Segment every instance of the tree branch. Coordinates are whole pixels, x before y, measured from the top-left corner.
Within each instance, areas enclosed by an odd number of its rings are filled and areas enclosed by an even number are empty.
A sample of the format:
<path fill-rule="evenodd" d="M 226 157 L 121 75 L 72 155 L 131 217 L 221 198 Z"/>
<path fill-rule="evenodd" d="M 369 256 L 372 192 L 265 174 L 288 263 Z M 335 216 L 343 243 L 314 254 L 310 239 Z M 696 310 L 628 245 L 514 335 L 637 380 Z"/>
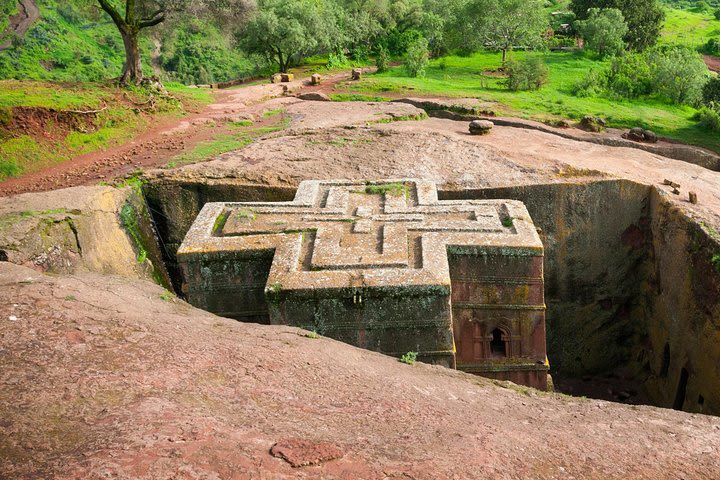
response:
<path fill-rule="evenodd" d="M 118 11 L 110 4 L 108 0 L 98 0 L 102 9 L 110 16 L 116 25 L 120 30 L 124 32 L 127 28 L 127 24 L 122 18 Z"/>
<path fill-rule="evenodd" d="M 138 24 L 138 26 L 140 29 L 148 27 L 151 27 L 163 22 L 165 19 L 165 13 L 163 12 L 157 16 L 153 18 L 141 20 Z"/>

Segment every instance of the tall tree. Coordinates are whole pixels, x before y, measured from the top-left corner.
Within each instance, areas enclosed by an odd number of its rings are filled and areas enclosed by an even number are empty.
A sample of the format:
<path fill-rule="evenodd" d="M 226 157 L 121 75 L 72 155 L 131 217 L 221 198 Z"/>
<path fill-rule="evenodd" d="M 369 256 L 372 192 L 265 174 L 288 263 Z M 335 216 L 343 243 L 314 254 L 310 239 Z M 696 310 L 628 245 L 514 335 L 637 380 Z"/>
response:
<path fill-rule="evenodd" d="M 596 52 L 601 57 L 620 54 L 625 48 L 625 43 L 623 39 L 628 32 L 628 28 L 621 11 L 613 8 L 600 10 L 595 8 L 589 10 L 589 16 L 587 20 L 579 20 L 575 22 L 575 27 L 579 34 L 584 39 L 586 48 Z"/>
<path fill-rule="evenodd" d="M 163 22 L 171 15 L 180 12 L 186 11 L 191 14 L 207 14 L 218 19 L 235 19 L 254 6 L 252 0 L 98 0 L 101 7 L 111 18 L 122 36 L 126 58 L 121 75 L 119 80 L 121 84 L 137 83 L 141 82 L 143 78 L 139 45 L 139 37 L 142 30 L 155 26 Z"/>
<path fill-rule="evenodd" d="M 248 52 L 265 55 L 277 63 L 281 72 L 285 72 L 303 57 L 316 53 L 323 53 L 344 44 L 344 37 L 338 28 L 337 18 L 340 13 L 337 4 L 320 0 L 260 0 L 258 4 L 258 9 L 240 33 L 240 42 Z"/>
<path fill-rule="evenodd" d="M 507 52 L 517 46 L 532 48 L 539 46 L 542 42 L 544 32 L 548 29 L 549 23 L 548 17 L 544 10 L 541 0 L 471 0 L 465 8 L 465 15 L 461 19 L 463 26 L 471 32 L 475 32 L 475 36 L 465 35 L 469 42 L 471 48 L 485 47 L 502 51 L 502 63 L 506 64 Z"/>
<path fill-rule="evenodd" d="M 119 80 L 121 84 L 139 83 L 143 78 L 139 45 L 139 34 L 142 29 L 148 28 L 159 24 L 165 20 L 167 15 L 177 2 L 163 1 L 124 0 L 124 14 L 117 8 L 117 4 L 109 0 L 98 0 L 101 7 L 111 18 L 120 32 L 124 44 L 126 60 Z"/>
<path fill-rule="evenodd" d="M 639 51 L 644 50 L 654 45 L 659 37 L 665 15 L 658 0 L 572 0 L 570 6 L 578 20 L 586 20 L 590 14 L 590 9 L 595 8 L 602 9 L 615 8 L 620 10 L 628 27 L 624 39 L 630 48 Z"/>

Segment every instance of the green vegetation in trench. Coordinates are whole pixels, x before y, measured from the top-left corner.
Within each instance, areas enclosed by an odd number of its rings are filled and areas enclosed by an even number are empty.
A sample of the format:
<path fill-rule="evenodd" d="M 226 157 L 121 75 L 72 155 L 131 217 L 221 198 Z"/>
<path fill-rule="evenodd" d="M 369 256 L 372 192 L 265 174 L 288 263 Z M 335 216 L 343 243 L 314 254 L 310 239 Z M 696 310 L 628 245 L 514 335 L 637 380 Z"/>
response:
<path fill-rule="evenodd" d="M 377 184 L 367 183 L 365 189 L 365 193 L 375 195 L 408 196 L 409 192 L 408 186 L 404 183 L 400 182 L 395 182 L 393 183 Z"/>
<path fill-rule="evenodd" d="M 693 118 L 697 110 L 691 106 L 669 104 L 664 98 L 646 97 L 634 99 L 612 98 L 605 96 L 580 97 L 573 95 L 573 87 L 591 71 L 598 71 L 607 67 L 607 61 L 598 60 L 582 52 L 561 52 L 540 54 L 550 70 L 548 83 L 539 90 L 512 92 L 504 86 L 504 76 L 498 69 L 500 58 L 497 52 L 480 52 L 467 56 L 448 56 L 432 60 L 427 67 L 425 77 L 409 78 L 402 67 L 392 67 L 387 72 L 365 76 L 361 81 L 341 85 L 350 94 L 373 94 L 389 92 L 399 95 L 475 98 L 488 102 L 495 102 L 499 114 L 547 122 L 557 121 L 566 118 L 578 120 L 587 115 L 605 118 L 610 127 L 623 128 L 641 127 L 652 130 L 661 135 L 720 151 L 720 136 L 699 126 Z M 519 59 L 536 53 L 514 52 L 513 57 Z"/>
<path fill-rule="evenodd" d="M 79 155 L 86 154 L 126 142 L 161 118 L 185 115 L 186 109 L 194 109 L 213 100 L 211 93 L 198 89 L 190 89 L 178 84 L 167 84 L 167 89 L 174 98 L 155 97 L 155 109 L 151 111 L 140 111 L 136 105 L 146 102 L 152 94 L 140 88 L 127 90 L 108 85 L 92 83 L 55 84 L 44 82 L 7 80 L 0 83 L 0 180 L 39 170 L 71 159 Z M 15 120 L 20 115 L 24 116 Z"/>

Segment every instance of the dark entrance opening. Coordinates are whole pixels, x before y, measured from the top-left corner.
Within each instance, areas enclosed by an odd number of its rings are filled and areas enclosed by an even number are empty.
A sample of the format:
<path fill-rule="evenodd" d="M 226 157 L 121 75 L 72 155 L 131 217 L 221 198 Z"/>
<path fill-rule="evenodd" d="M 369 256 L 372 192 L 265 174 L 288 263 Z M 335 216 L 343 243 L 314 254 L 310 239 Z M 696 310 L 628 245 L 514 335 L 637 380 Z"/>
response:
<path fill-rule="evenodd" d="M 680 378 L 676 395 L 675 400 L 673 405 L 673 409 L 681 410 L 685 402 L 687 385 L 689 377 L 688 371 L 684 367 L 681 371 Z"/>
<path fill-rule="evenodd" d="M 667 378 L 670 361 L 670 348 L 669 343 L 666 343 L 664 347 L 662 360 L 662 364 L 660 374 L 660 376 Z"/>
<path fill-rule="evenodd" d="M 491 353 L 493 357 L 503 357 L 507 356 L 506 347 L 505 343 L 502 337 L 503 335 L 500 329 L 497 328 L 492 331 L 492 338 L 490 346 Z"/>
<path fill-rule="evenodd" d="M 4 250 L 0 250 L 0 262 L 7 262 L 8 260 L 8 255 L 6 251 Z"/>

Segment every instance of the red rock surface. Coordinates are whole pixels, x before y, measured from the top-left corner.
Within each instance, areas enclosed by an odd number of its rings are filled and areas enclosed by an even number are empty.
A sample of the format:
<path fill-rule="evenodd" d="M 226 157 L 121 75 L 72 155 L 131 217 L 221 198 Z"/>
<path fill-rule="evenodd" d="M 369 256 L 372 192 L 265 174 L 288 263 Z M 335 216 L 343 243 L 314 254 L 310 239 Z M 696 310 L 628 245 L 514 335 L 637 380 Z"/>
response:
<path fill-rule="evenodd" d="M 170 297 L 150 283 L 99 275 L 49 277 L 22 267 L 0 262 L 0 479 L 238 479 L 327 478 L 350 479 L 413 478 L 418 479 L 465 478 L 713 479 L 720 470 L 720 422 L 718 418 L 647 407 L 637 407 L 542 393 L 509 384 L 498 384 L 455 371 L 420 364 L 412 365 L 324 338 L 309 338 L 303 330 L 238 323 L 206 314 Z M 329 460 L 298 468 L 270 453 L 279 444 L 290 458 Z M 296 438 L 301 448 L 283 442 Z"/>

